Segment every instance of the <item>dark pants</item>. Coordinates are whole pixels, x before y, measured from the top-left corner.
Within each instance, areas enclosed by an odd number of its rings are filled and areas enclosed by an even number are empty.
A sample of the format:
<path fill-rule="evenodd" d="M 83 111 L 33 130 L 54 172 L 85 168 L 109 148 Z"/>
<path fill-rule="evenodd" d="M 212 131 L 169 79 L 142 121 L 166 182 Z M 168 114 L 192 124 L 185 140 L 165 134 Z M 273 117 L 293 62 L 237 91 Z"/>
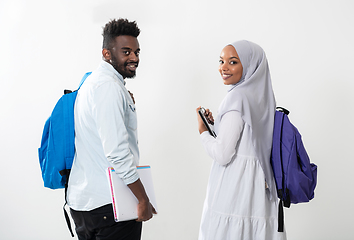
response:
<path fill-rule="evenodd" d="M 113 209 L 111 204 L 92 210 L 93 211 L 77 211 L 70 208 L 71 215 L 75 223 L 76 229 L 75 228 L 79 240 L 140 240 L 141 238 L 142 223 L 134 220 L 128 221 L 119 222 L 115 222 L 113 214 Z"/>

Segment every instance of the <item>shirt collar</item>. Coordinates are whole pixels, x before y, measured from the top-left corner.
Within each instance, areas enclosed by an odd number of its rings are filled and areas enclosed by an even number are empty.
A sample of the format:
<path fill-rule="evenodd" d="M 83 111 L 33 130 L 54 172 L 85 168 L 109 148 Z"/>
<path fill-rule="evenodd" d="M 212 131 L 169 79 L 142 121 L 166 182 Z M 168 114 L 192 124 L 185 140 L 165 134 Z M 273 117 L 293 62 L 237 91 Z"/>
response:
<path fill-rule="evenodd" d="M 111 64 L 103 60 L 101 62 L 101 66 L 106 69 L 113 73 L 115 74 L 113 75 L 116 75 L 121 82 L 125 85 L 126 83 L 124 80 L 122 75 L 115 69 L 114 68 Z"/>

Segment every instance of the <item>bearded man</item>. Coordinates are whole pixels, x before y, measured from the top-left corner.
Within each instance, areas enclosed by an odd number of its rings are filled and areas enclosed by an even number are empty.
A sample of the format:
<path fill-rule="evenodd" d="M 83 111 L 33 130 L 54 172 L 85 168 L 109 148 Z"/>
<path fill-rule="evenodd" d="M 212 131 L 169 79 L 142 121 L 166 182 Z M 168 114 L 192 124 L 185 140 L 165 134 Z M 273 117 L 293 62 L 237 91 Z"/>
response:
<path fill-rule="evenodd" d="M 135 22 L 130 22 L 125 19 L 111 20 L 105 26 L 103 32 L 103 48 L 102 52 L 103 58 L 98 68 L 89 76 L 81 87 L 77 95 L 74 111 L 75 123 L 75 139 L 76 153 L 70 175 L 67 196 L 67 202 L 74 220 L 79 240 L 88 239 L 96 239 L 137 240 L 141 238 L 142 222 L 151 219 L 155 211 L 150 202 L 138 175 L 136 167 L 139 162 L 139 152 L 137 134 L 137 121 L 134 97 L 125 87 L 125 78 L 134 78 L 139 62 L 139 56 L 140 50 L 137 38 L 141 31 Z M 106 174 L 109 167 L 113 167 L 118 175 L 134 194 L 138 200 L 138 218 L 134 220 L 115 223 L 109 185 Z"/>

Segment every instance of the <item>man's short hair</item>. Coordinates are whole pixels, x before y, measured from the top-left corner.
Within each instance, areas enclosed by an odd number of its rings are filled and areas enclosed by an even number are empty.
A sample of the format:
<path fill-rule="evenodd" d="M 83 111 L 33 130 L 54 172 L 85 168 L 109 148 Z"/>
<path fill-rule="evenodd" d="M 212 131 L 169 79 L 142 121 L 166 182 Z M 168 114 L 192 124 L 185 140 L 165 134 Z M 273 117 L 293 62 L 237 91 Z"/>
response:
<path fill-rule="evenodd" d="M 131 22 L 130 22 L 126 19 L 119 18 L 118 20 L 114 19 L 107 23 L 103 29 L 103 48 L 107 49 L 111 49 L 111 47 L 112 43 L 117 36 L 126 35 L 136 37 L 140 34 L 140 30 L 137 25 L 135 21 Z"/>

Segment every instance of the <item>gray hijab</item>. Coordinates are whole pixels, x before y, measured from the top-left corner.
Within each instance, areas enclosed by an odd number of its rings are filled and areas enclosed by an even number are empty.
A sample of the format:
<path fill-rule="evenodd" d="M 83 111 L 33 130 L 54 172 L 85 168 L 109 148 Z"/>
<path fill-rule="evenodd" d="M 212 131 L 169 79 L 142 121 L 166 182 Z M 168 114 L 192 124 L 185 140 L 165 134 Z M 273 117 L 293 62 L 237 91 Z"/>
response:
<path fill-rule="evenodd" d="M 270 161 L 272 143 L 275 109 L 276 105 L 271 80 L 267 59 L 265 54 L 262 48 L 256 44 L 248 41 L 243 40 L 232 43 L 238 54 L 243 67 L 243 71 L 241 79 L 237 84 L 231 85 L 229 90 L 218 110 L 218 120 L 220 121 L 223 115 L 229 111 L 237 111 L 241 113 L 242 118 L 246 124 L 250 126 L 252 133 L 252 140 L 256 153 L 264 172 L 271 193 L 270 197 L 275 195 L 275 187 L 273 178 L 273 172 L 271 168 Z"/>

